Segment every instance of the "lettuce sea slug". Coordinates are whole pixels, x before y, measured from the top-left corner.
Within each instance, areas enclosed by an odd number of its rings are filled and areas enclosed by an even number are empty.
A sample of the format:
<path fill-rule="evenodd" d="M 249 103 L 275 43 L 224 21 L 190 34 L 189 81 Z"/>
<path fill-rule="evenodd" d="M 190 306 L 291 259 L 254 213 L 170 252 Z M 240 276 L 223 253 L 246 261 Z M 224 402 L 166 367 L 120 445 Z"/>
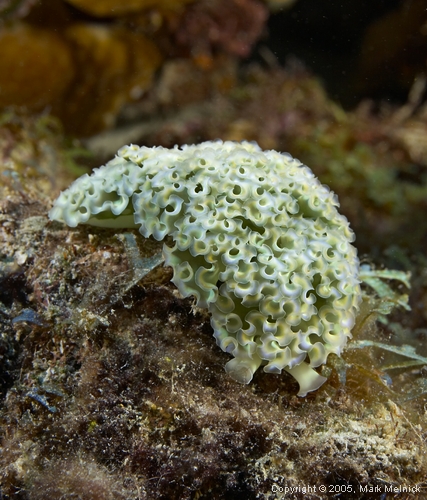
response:
<path fill-rule="evenodd" d="M 162 240 L 169 234 L 175 244 L 163 247 L 166 264 L 174 268 L 173 282 L 184 296 L 194 295 L 199 307 L 208 308 L 217 344 L 233 357 L 224 367 L 231 377 L 241 383 L 248 384 L 261 364 L 265 372 L 279 374 L 284 369 L 298 380 L 300 397 L 320 387 L 326 379 L 313 369 L 325 363 L 330 352 L 340 355 L 351 333 L 361 296 L 358 276 L 359 266 L 356 250 L 351 243 L 355 238 L 346 218 L 337 212 L 338 202 L 336 196 L 314 176 L 311 170 L 289 155 L 271 151 L 262 151 L 256 144 L 215 141 L 173 149 L 140 147 L 134 145 L 122 147 L 115 158 L 89 175 L 82 176 L 59 196 L 49 214 L 50 219 L 63 222 L 72 227 L 82 223 L 97 226 L 120 228 L 138 228 L 143 236 Z"/>

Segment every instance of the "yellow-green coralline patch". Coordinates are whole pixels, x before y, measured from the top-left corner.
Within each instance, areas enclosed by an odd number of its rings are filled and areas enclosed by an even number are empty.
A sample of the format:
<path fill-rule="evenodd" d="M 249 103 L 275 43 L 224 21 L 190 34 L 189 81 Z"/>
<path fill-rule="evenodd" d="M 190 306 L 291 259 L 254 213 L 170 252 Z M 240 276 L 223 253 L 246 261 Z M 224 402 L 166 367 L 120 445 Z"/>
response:
<path fill-rule="evenodd" d="M 270 151 L 263 152 L 255 143 L 210 142 L 171 149 L 132 146 L 120 148 L 116 158 L 90 175 L 84 175 L 59 196 L 49 214 L 50 218 L 75 227 L 80 223 L 111 228 L 138 227 L 142 235 L 161 241 L 170 235 L 175 245 L 163 245 L 164 260 L 174 271 L 173 281 L 184 297 L 195 295 L 197 306 L 208 308 L 217 344 L 235 358 L 226 364 L 226 371 L 238 382 L 249 383 L 258 367 L 263 364 L 265 372 L 279 374 L 283 369 L 293 375 L 300 384 L 299 396 L 316 389 L 326 380 L 313 369 L 323 364 L 331 353 L 340 355 L 353 326 L 361 297 L 359 282 L 359 261 L 352 243 L 354 236 L 345 217 L 339 214 L 337 197 L 318 181 L 308 167 L 288 155 Z"/>

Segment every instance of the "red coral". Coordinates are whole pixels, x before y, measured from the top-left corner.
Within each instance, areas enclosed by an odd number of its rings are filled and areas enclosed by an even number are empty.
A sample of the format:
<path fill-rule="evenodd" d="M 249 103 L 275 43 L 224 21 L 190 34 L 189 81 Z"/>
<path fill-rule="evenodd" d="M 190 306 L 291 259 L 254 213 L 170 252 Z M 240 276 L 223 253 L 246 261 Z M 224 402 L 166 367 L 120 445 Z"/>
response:
<path fill-rule="evenodd" d="M 36 0 L 0 0 L 0 21 L 8 21 L 17 19 L 25 17 L 28 13 L 33 5 L 34 5 Z"/>
<path fill-rule="evenodd" d="M 176 33 L 176 40 L 178 44 L 191 50 L 192 55 L 210 54 L 215 47 L 240 57 L 247 57 L 250 53 L 253 44 L 259 39 L 268 16 L 268 11 L 265 5 L 256 0 L 203 0 L 192 5 L 184 14 Z"/>

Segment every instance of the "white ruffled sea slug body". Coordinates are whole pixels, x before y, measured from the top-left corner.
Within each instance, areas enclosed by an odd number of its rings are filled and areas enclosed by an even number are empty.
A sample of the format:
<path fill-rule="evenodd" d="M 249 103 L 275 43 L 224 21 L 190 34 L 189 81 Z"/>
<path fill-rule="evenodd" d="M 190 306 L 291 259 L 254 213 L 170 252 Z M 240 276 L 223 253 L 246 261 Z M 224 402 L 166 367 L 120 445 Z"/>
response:
<path fill-rule="evenodd" d="M 313 369 L 325 363 L 330 352 L 340 355 L 353 327 L 361 295 L 358 277 L 359 265 L 356 250 L 351 243 L 355 238 L 346 218 L 338 213 L 337 197 L 313 175 L 310 169 L 289 155 L 271 151 L 262 151 L 256 144 L 215 141 L 173 149 L 127 146 L 120 149 L 116 158 L 92 174 L 81 177 L 59 196 L 49 214 L 50 218 L 74 227 L 81 223 L 107 227 L 138 227 L 143 236 L 162 240 L 169 234 L 175 243 L 172 247 L 164 245 L 166 264 L 174 268 L 173 282 L 184 296 L 195 296 L 199 307 L 207 307 L 211 314 L 211 322 L 218 345 L 234 357 L 226 365 L 226 371 L 238 382 L 249 383 L 258 367 L 263 364 L 264 371 L 277 374 L 284 369 L 295 377 L 300 386 L 300 397 L 317 388 L 326 380 Z"/>

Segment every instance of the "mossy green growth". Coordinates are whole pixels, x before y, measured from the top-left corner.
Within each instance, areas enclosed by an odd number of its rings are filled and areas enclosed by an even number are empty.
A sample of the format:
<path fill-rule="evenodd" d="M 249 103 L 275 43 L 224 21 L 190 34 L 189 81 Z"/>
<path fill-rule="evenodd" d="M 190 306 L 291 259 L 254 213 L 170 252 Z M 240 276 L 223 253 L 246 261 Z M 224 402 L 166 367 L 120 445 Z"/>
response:
<path fill-rule="evenodd" d="M 55 202 L 49 217 L 74 227 L 81 223 L 107 227 L 138 227 L 143 236 L 162 240 L 169 235 L 174 242 L 173 246 L 164 245 L 165 262 L 174 269 L 173 281 L 184 296 L 195 296 L 199 307 L 207 307 L 211 314 L 211 322 L 218 345 L 234 357 L 226 365 L 226 371 L 238 382 L 249 383 L 258 367 L 263 365 L 265 372 L 278 374 L 283 369 L 293 375 L 300 385 L 299 396 L 318 388 L 326 380 L 313 369 L 325 363 L 330 352 L 340 355 L 351 333 L 361 297 L 357 252 L 352 243 L 354 236 L 345 217 L 339 214 L 337 197 L 313 175 L 310 169 L 289 155 L 271 151 L 262 151 L 256 144 L 215 141 L 173 149 L 127 146 L 120 149 L 116 157 L 106 165 L 76 180 Z"/>

